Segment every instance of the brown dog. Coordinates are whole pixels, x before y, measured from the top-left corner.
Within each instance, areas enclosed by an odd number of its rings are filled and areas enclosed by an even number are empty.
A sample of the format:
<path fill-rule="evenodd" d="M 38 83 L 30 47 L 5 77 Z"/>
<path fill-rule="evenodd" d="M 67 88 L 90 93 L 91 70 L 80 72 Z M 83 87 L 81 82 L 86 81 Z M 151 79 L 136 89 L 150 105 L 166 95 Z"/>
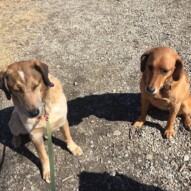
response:
<path fill-rule="evenodd" d="M 148 51 L 141 56 L 141 67 L 142 77 L 140 85 L 141 93 L 141 115 L 137 121 L 134 124 L 135 127 L 140 127 L 144 124 L 148 110 L 150 106 L 154 106 L 160 109 L 169 111 L 169 117 L 166 128 L 165 133 L 166 138 L 170 138 L 175 136 L 174 125 L 175 120 L 177 115 L 183 115 L 185 125 L 188 130 L 191 130 L 191 121 L 190 117 L 191 113 L 191 95 L 189 91 L 189 80 L 186 73 L 183 68 L 183 64 L 181 59 L 177 53 L 169 48 L 165 47 L 157 47 L 159 48 L 154 48 Z"/>
<path fill-rule="evenodd" d="M 74 155 L 81 155 L 82 151 L 80 147 L 75 144 L 70 134 L 67 118 L 67 103 L 66 98 L 62 90 L 62 87 L 60 81 L 54 77 L 48 74 L 48 67 L 47 65 L 37 61 L 24 61 L 12 64 L 4 71 L 0 72 L 0 87 L 5 93 L 8 99 L 12 98 L 14 105 L 14 110 L 11 117 L 9 124 L 10 129 L 13 135 L 13 139 L 12 142 L 15 147 L 17 147 L 21 144 L 20 134 L 24 134 L 29 133 L 30 138 L 36 149 L 40 159 L 42 165 L 43 173 L 43 178 L 46 182 L 50 182 L 50 173 L 49 160 L 44 145 L 43 136 L 46 131 L 46 123 L 44 115 L 45 112 L 49 114 L 49 120 L 53 131 L 59 127 L 64 137 L 68 148 Z"/>

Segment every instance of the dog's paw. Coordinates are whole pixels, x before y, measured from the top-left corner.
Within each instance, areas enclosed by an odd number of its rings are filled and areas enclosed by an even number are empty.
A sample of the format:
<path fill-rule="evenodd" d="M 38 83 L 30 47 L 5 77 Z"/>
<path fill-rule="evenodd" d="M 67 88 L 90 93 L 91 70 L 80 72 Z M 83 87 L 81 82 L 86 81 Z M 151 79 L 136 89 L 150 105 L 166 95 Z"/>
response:
<path fill-rule="evenodd" d="M 21 143 L 21 137 L 19 136 L 13 136 L 12 143 L 12 145 L 15 147 L 13 148 L 17 148 L 20 147 Z"/>
<path fill-rule="evenodd" d="M 72 142 L 73 143 L 69 143 L 67 146 L 67 147 L 74 156 L 79 156 L 83 154 L 81 153 L 83 153 L 81 149 L 76 143 Z"/>
<path fill-rule="evenodd" d="M 167 139 L 170 139 L 174 137 L 175 135 L 175 131 L 173 130 L 167 130 L 169 129 L 165 130 L 165 133 L 164 134 Z"/>
<path fill-rule="evenodd" d="M 48 171 L 44 171 L 43 174 L 43 179 L 48 183 L 52 182 L 50 180 L 50 172 Z"/>
<path fill-rule="evenodd" d="M 185 126 L 186 130 L 191 131 L 191 123 L 187 124 L 185 122 Z"/>
<path fill-rule="evenodd" d="M 142 121 L 137 121 L 132 125 L 135 127 L 139 128 L 143 126 L 144 122 Z"/>

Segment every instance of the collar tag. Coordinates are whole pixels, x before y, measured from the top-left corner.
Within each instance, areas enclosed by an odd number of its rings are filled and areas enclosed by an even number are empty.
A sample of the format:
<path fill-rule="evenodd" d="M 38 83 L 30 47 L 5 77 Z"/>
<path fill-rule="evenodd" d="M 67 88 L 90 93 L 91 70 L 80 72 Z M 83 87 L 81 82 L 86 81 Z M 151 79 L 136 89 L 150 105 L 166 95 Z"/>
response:
<path fill-rule="evenodd" d="M 167 91 L 171 90 L 171 86 L 170 83 L 166 83 L 166 85 L 165 83 L 162 89 L 166 90 Z"/>
<path fill-rule="evenodd" d="M 54 87 L 54 83 L 52 82 L 50 82 L 49 87 Z"/>

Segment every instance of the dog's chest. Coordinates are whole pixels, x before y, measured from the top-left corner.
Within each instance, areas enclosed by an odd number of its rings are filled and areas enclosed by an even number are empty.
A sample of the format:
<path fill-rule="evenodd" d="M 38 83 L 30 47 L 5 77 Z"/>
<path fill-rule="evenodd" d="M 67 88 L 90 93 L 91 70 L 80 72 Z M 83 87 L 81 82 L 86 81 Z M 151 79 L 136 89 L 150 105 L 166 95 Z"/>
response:
<path fill-rule="evenodd" d="M 62 118 L 66 119 L 67 113 L 67 109 L 65 105 L 63 104 L 58 103 L 60 104 L 55 104 L 52 106 L 50 111 L 49 114 L 50 123 L 55 123 L 61 119 Z"/>
<path fill-rule="evenodd" d="M 149 99 L 152 105 L 162 110 L 169 110 L 170 109 L 170 105 L 171 105 L 170 99 L 166 98 L 151 98 Z"/>
<path fill-rule="evenodd" d="M 34 119 L 32 118 L 27 118 L 23 119 L 24 118 L 21 119 L 24 126 L 27 131 L 27 132 L 31 132 L 33 128 L 34 128 L 38 126 L 39 126 L 39 122 L 40 122 L 42 121 L 38 121 L 35 117 Z"/>
<path fill-rule="evenodd" d="M 63 124 L 66 118 L 67 112 L 67 108 L 65 108 L 63 104 L 55 104 L 51 106 L 51 110 L 48 110 L 49 121 L 51 125 L 51 128 L 54 129 Z M 37 118 L 22 118 L 22 121 L 24 125 L 27 132 L 30 132 L 34 129 L 40 128 L 44 128 L 46 127 L 46 123 L 45 116 L 43 115 Z"/>

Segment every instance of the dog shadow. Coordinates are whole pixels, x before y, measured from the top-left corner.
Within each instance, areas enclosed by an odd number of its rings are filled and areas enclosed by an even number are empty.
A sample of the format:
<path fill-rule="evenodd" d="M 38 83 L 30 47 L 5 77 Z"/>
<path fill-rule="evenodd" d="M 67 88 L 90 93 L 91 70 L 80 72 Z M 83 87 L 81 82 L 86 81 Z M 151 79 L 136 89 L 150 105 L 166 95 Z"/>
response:
<path fill-rule="evenodd" d="M 70 125 L 70 126 L 77 125 L 81 122 L 82 122 L 83 118 L 90 117 L 88 116 L 93 115 L 99 118 L 103 118 L 109 121 L 125 121 L 134 122 L 137 118 L 139 114 L 139 112 L 137 108 L 140 107 L 140 94 L 134 93 L 108 93 L 106 94 L 96 95 L 92 95 L 83 97 L 68 101 L 68 117 Z"/>
<path fill-rule="evenodd" d="M 82 172 L 79 176 L 79 191 L 124 191 L 165 191 L 158 187 L 152 185 L 148 185 L 140 183 L 135 180 L 134 180 L 131 178 L 122 174 L 118 174 L 118 173 L 114 176 L 112 176 L 105 172 L 103 173 Z"/>
<path fill-rule="evenodd" d="M 138 109 L 140 106 L 140 93 L 106 93 L 108 94 L 94 95 L 86 96 L 81 98 L 77 98 L 73 100 L 68 101 L 68 117 L 70 126 L 78 125 L 85 118 L 91 115 L 111 121 L 123 121 L 134 122 L 138 117 L 140 113 Z M 0 110 L 0 141 L 3 145 L 3 149 L 0 164 L 0 171 L 1 171 L 3 164 L 6 152 L 6 147 L 8 147 L 14 151 L 24 156 L 33 162 L 40 170 L 42 175 L 42 170 L 40 161 L 38 157 L 37 157 L 29 150 L 25 146 L 30 140 L 28 135 L 22 136 L 22 144 L 20 148 L 16 149 L 12 146 L 12 136 L 10 131 L 8 127 L 8 123 L 10 119 L 12 111 L 13 111 L 13 107 L 10 107 Z M 52 140 L 54 144 L 69 152 L 65 143 L 65 142 L 53 136 Z M 154 112 L 150 112 L 152 118 L 156 118 L 162 120 L 166 120 L 166 115 L 163 111 L 158 115 L 159 110 L 154 110 Z M 146 124 L 163 132 L 163 128 L 159 125 L 151 122 L 146 122 Z"/>
<path fill-rule="evenodd" d="M 127 121 L 131 123 L 135 122 L 138 118 L 140 114 L 140 106 L 141 94 L 139 93 L 108 93 L 106 94 L 96 95 L 92 95 L 83 97 L 68 101 L 68 117 L 70 125 L 70 126 L 77 125 L 81 122 L 82 122 L 83 118 L 89 117 L 91 115 L 111 121 Z M 168 112 L 159 110 L 159 109 L 153 107 L 148 113 L 153 119 L 157 119 L 162 121 L 166 121 L 168 116 Z M 154 128 L 158 129 L 163 135 L 164 128 L 160 125 L 154 122 L 147 122 L 144 124 Z"/>

